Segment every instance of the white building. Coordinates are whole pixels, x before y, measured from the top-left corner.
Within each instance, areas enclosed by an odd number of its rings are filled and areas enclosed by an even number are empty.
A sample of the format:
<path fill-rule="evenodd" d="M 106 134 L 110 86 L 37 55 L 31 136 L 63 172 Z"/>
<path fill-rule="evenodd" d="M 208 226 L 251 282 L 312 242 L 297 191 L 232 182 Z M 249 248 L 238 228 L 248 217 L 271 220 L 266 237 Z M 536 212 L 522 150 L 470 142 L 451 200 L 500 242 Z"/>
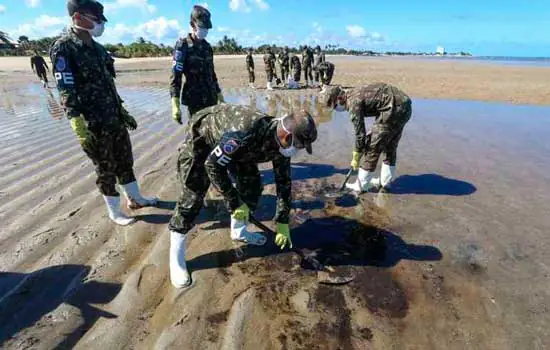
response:
<path fill-rule="evenodd" d="M 438 46 L 436 50 L 436 54 L 440 55 L 444 55 L 445 53 L 445 48 L 441 46 Z"/>

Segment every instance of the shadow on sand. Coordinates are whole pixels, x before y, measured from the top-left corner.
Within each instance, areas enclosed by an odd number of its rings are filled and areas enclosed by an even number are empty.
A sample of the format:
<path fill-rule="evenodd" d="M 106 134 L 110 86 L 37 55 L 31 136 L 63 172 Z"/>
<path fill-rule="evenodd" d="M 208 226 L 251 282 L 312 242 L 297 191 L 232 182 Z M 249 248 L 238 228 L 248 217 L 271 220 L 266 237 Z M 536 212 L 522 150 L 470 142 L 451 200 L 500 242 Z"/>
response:
<path fill-rule="evenodd" d="M 83 322 L 55 348 L 72 348 L 79 340 L 95 323 L 100 317 L 111 318 L 116 318 L 117 316 L 91 305 L 94 304 L 106 304 L 113 300 L 121 289 L 121 284 L 92 281 L 85 281 L 90 271 L 90 267 L 83 265 L 59 265 L 45 268 L 29 274 L 5 272 L 0 272 L 0 346 L 18 333 L 40 321 L 46 315 L 64 303 L 79 308 Z"/>
<path fill-rule="evenodd" d="M 475 193 L 477 189 L 474 185 L 464 181 L 449 178 L 436 174 L 423 174 L 419 175 L 403 175 L 398 177 L 391 185 L 391 194 L 408 194 L 431 195 L 466 196 Z"/>

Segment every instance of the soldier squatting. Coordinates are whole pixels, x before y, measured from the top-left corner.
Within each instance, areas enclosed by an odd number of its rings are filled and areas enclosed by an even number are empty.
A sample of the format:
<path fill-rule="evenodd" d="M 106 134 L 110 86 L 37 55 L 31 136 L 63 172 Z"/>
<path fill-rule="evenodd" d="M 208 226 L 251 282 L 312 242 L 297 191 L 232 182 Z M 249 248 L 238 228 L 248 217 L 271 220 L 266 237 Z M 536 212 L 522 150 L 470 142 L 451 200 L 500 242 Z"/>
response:
<path fill-rule="evenodd" d="M 205 40 L 212 25 L 210 12 L 204 7 L 194 5 L 190 18 L 191 32 L 175 43 L 169 89 L 172 107 L 172 117 L 178 124 L 183 124 L 181 104 L 188 109 L 187 136 L 179 149 L 176 169 L 181 192 L 168 227 L 170 238 L 170 279 L 174 287 L 181 288 L 191 285 L 191 277 L 186 264 L 186 242 L 210 185 L 222 194 L 231 217 L 230 239 L 254 245 L 266 244 L 266 236 L 248 230 L 249 217 L 257 207 L 263 189 L 258 164 L 268 162 L 272 163 L 277 194 L 275 243 L 283 249 L 292 246 L 289 224 L 292 198 L 291 159 L 302 149 L 312 154 L 312 144 L 318 139 L 314 117 L 305 111 L 296 111 L 277 118 L 250 107 L 225 104 L 215 71 L 212 46 Z M 124 195 L 129 210 L 136 210 L 146 206 L 155 206 L 158 200 L 142 196 L 134 173 L 132 145 L 128 131 L 136 130 L 138 123 L 125 108 L 116 88 L 114 61 L 104 47 L 92 39 L 102 35 L 107 20 L 103 13 L 103 6 L 95 0 L 68 0 L 67 9 L 72 22 L 70 29 L 51 46 L 50 55 L 54 76 L 65 113 L 84 152 L 95 165 L 97 187 L 104 199 L 109 219 L 120 225 L 130 225 L 135 219 L 122 213 L 119 190 Z M 352 155 L 351 168 L 358 171 L 357 182 L 347 185 L 352 191 L 361 192 L 376 187 L 388 188 L 395 176 L 397 147 L 405 126 L 412 114 L 412 103 L 407 95 L 394 86 L 378 83 L 347 91 L 337 86 L 329 87 L 334 73 L 334 65 L 326 60 L 319 46 L 314 51 L 303 46 L 301 59 L 286 48 L 277 56 L 269 49 L 263 58 L 268 79 L 267 88 L 272 89 L 272 79 L 278 80 L 275 64 L 279 62 L 282 79 L 291 87 L 299 87 L 302 70 L 306 86 L 322 85 L 324 105 L 339 112 L 348 111 L 355 130 L 355 145 Z M 250 87 L 254 87 L 255 77 L 254 61 L 251 48 L 245 58 Z M 41 80 L 46 81 L 43 62 L 33 57 L 32 65 Z M 364 117 L 375 117 L 375 122 L 370 132 L 365 131 Z M 384 158 L 379 178 L 374 176 L 378 161 L 383 152 Z M 363 166 L 358 165 L 363 156 Z"/>

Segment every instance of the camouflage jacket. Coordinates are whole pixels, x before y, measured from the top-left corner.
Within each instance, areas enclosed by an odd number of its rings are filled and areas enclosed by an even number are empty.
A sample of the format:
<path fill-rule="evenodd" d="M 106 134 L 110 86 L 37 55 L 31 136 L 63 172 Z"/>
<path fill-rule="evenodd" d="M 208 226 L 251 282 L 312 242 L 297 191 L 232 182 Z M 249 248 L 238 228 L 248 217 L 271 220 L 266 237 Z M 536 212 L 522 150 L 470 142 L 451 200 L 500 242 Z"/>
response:
<path fill-rule="evenodd" d="M 333 63 L 327 61 L 323 61 L 318 65 L 314 66 L 314 70 L 318 70 L 320 72 L 334 70 L 335 67 Z"/>
<path fill-rule="evenodd" d="M 264 62 L 266 71 L 272 71 L 274 72 L 276 68 L 275 69 L 275 64 L 276 60 L 275 55 L 272 53 L 266 53 L 263 57 Z"/>
<path fill-rule="evenodd" d="M 290 59 L 288 53 L 283 53 L 285 52 L 279 54 L 279 62 L 280 66 L 287 69 L 288 70 L 290 63 Z"/>
<path fill-rule="evenodd" d="M 247 69 L 248 69 L 252 68 L 250 69 L 254 70 L 254 63 L 253 56 L 251 54 L 247 54 L 246 57 L 246 65 Z"/>
<path fill-rule="evenodd" d="M 290 158 L 286 158 L 281 155 L 275 136 L 278 120 L 251 107 L 226 104 L 220 104 L 197 112 L 192 118 L 190 122 L 193 140 L 195 147 L 207 147 L 213 150 L 205 162 L 205 167 L 212 184 L 224 197 L 231 212 L 242 204 L 238 192 L 233 186 L 227 169 L 239 163 L 257 163 L 272 162 L 277 194 L 277 207 L 275 221 L 282 223 L 288 223 L 291 203 L 291 189 Z"/>
<path fill-rule="evenodd" d="M 325 54 L 322 52 L 315 54 L 314 62 L 314 66 L 317 66 L 326 61 Z"/>
<path fill-rule="evenodd" d="M 182 97 L 182 102 L 184 105 L 197 106 L 209 106 L 217 103 L 217 96 L 221 91 L 218 82 L 214 67 L 213 50 L 209 43 L 205 40 L 194 40 L 190 33 L 188 36 L 179 39 L 176 43 L 174 52 L 172 73 L 170 79 L 170 91 L 171 97 Z M 185 83 L 182 91 L 182 76 L 185 75 Z"/>
<path fill-rule="evenodd" d="M 298 56 L 292 56 L 292 57 L 290 61 L 291 69 L 296 70 L 301 70 L 301 65 L 300 60 Z"/>
<path fill-rule="evenodd" d="M 43 58 L 43 57 L 36 55 L 38 56 L 35 56 L 31 57 L 30 62 L 31 60 L 31 68 L 34 70 L 32 71 L 40 72 L 44 72 L 47 70 L 49 70 L 47 64 Z"/>
<path fill-rule="evenodd" d="M 312 51 L 308 48 L 302 51 L 302 65 L 304 66 L 308 66 L 312 65 L 313 61 L 312 56 L 313 58 L 313 54 Z"/>
<path fill-rule="evenodd" d="M 76 117 L 83 115 L 91 130 L 105 128 L 117 128 L 121 126 L 119 116 L 122 110 L 122 101 L 117 92 L 114 80 L 115 76 L 114 61 L 102 45 L 92 40 L 92 47 L 86 44 L 78 38 L 72 29 L 62 37 L 55 42 L 50 50 L 50 55 L 53 66 L 53 70 L 63 107 L 68 118 Z"/>
<path fill-rule="evenodd" d="M 375 83 L 370 85 L 350 91 L 347 95 L 347 105 L 350 117 L 354 127 L 356 136 L 355 141 L 355 149 L 359 152 L 363 150 L 366 140 L 366 131 L 364 117 L 376 117 L 375 122 L 390 124 L 399 123 L 400 118 L 409 118 L 401 112 L 408 108 L 410 112 L 411 100 L 404 92 L 391 85 L 383 83 Z"/>

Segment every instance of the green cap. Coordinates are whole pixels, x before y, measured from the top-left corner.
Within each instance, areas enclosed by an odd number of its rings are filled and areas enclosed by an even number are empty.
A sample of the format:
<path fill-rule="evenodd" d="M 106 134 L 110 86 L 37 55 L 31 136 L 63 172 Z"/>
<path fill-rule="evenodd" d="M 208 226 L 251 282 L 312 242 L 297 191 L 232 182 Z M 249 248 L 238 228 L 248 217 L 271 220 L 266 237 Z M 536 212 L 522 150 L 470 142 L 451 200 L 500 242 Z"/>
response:
<path fill-rule="evenodd" d="M 201 6 L 197 5 L 195 5 L 191 13 L 190 20 L 192 23 L 196 23 L 197 25 L 198 26 L 202 28 L 211 29 L 212 27 L 211 19 L 211 15 L 209 11 L 205 8 Z"/>
<path fill-rule="evenodd" d="M 95 0 L 67 0 L 67 7 L 69 15 L 72 16 L 76 12 L 89 13 L 99 18 L 102 22 L 107 22 L 107 20 L 103 13 L 104 9 L 103 5 Z"/>
<path fill-rule="evenodd" d="M 317 129 L 313 118 L 307 111 L 303 110 L 297 112 L 293 112 L 283 119 L 283 126 L 288 132 L 292 133 L 295 138 L 294 143 L 299 146 L 303 146 L 309 154 L 312 154 L 312 143 L 316 141 L 317 137 Z"/>

